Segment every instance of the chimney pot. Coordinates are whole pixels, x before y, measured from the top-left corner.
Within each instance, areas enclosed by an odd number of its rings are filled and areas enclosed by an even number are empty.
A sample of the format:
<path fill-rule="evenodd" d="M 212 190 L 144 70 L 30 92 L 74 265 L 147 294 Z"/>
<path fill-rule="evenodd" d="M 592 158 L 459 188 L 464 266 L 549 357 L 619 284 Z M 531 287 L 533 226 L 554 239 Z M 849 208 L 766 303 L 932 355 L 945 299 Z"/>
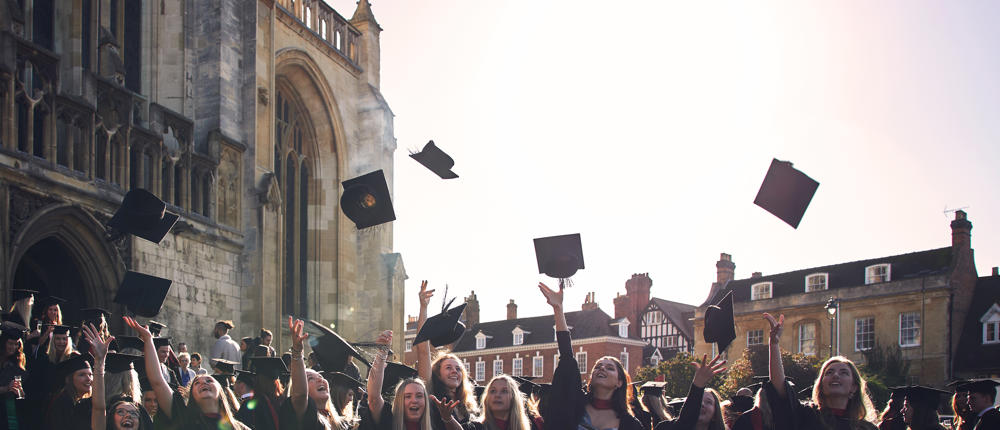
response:
<path fill-rule="evenodd" d="M 512 298 L 507 305 L 507 320 L 513 320 L 517 319 L 517 306 Z"/>
<path fill-rule="evenodd" d="M 734 279 L 735 267 L 730 254 L 722 253 L 720 255 L 720 260 L 716 263 L 717 273 L 717 278 L 716 282 L 720 285 L 724 285 L 728 282 Z"/>
<path fill-rule="evenodd" d="M 758 278 L 762 277 L 762 272 L 753 272 L 751 276 L 751 278 Z"/>
<path fill-rule="evenodd" d="M 992 276 L 1000 276 L 1000 267 L 998 267 L 994 266 L 993 268 L 992 266 Z"/>

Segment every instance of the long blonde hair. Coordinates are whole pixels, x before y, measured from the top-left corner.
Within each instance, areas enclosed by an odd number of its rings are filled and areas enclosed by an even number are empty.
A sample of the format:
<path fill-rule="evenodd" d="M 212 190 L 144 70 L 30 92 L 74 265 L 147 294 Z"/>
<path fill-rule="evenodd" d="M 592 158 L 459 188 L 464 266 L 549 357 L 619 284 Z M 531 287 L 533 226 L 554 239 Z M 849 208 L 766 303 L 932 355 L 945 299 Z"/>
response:
<path fill-rule="evenodd" d="M 61 351 L 56 350 L 54 343 L 54 337 L 57 335 L 53 332 L 49 338 L 46 352 L 49 362 L 53 364 L 57 364 L 70 358 L 73 352 L 73 343 L 72 338 L 67 332 L 67 343 L 65 348 Z"/>
<path fill-rule="evenodd" d="M 112 404 L 111 400 L 116 397 L 123 396 L 129 398 L 132 402 L 142 404 L 142 391 L 140 387 L 138 374 L 133 368 L 122 372 L 107 372 L 105 375 L 105 398 L 106 404 Z"/>
<path fill-rule="evenodd" d="M 456 355 L 449 353 L 443 353 L 433 360 L 430 385 L 430 391 L 440 399 L 446 397 L 460 402 L 458 408 L 460 410 L 470 417 L 478 415 L 479 411 L 476 401 L 473 387 L 468 377 L 468 372 L 463 363 Z M 462 381 L 456 389 L 455 396 L 452 396 L 447 386 L 442 382 L 438 376 L 444 361 L 449 359 L 455 361 L 461 370 L 461 379 Z"/>
<path fill-rule="evenodd" d="M 855 364 L 848 358 L 841 356 L 836 356 L 828 359 L 822 366 L 813 385 L 812 402 L 822 409 L 826 400 L 821 390 L 823 376 L 831 365 L 838 363 L 843 363 L 847 365 L 851 372 L 855 383 L 859 389 L 849 399 L 845 414 L 849 419 L 873 422 L 876 420 L 876 411 L 869 396 L 866 382 L 858 370 Z"/>
<path fill-rule="evenodd" d="M 391 409 L 393 418 L 392 430 L 406 430 L 405 419 L 404 391 L 406 387 L 411 384 L 416 384 L 424 391 L 424 410 L 419 422 L 421 430 L 432 430 L 430 415 L 431 415 L 430 409 L 432 406 L 430 400 L 430 396 L 424 383 L 420 379 L 408 378 L 398 383 L 394 391 L 394 396 Z"/>
<path fill-rule="evenodd" d="M 33 297 L 27 297 L 14 302 L 10 313 L 15 313 L 19 315 L 22 319 L 24 325 L 28 325 L 31 321 L 31 316 L 33 305 Z"/>
<path fill-rule="evenodd" d="M 492 411 L 488 406 L 487 399 L 491 397 L 490 392 L 490 387 L 496 382 L 501 380 L 506 382 L 511 396 L 507 430 L 530 430 L 530 422 L 524 407 L 525 400 L 519 389 L 519 384 L 511 377 L 505 374 L 501 374 L 492 378 L 487 385 L 483 395 L 480 401 L 480 407 L 483 413 L 478 421 L 482 423 L 487 430 L 498 430 L 494 421 L 495 417 Z"/>
<path fill-rule="evenodd" d="M 194 383 L 200 378 L 207 378 L 211 384 L 215 386 L 219 395 L 217 400 L 219 412 L 222 420 L 229 424 L 230 428 L 236 429 L 247 428 L 238 426 L 233 422 L 240 422 L 235 419 L 233 410 L 226 399 L 227 395 L 226 391 L 219 382 L 209 375 L 197 375 L 192 379 L 187 386 L 187 391 L 190 393 Z M 185 407 L 192 411 L 194 416 L 202 416 L 203 413 L 194 398 L 189 399 Z M 172 417 L 176 420 L 179 417 Z M 231 390 L 228 395 L 232 395 Z"/>

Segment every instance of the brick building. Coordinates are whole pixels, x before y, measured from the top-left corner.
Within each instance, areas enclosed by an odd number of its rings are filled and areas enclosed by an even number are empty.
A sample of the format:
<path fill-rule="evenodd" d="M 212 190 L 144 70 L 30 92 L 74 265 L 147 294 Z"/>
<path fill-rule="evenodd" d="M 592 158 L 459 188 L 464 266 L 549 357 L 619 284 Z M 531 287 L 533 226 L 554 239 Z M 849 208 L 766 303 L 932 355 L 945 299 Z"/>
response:
<path fill-rule="evenodd" d="M 558 359 L 558 348 L 555 338 L 554 320 L 552 315 L 523 318 L 517 318 L 517 306 L 512 299 L 507 305 L 507 318 L 499 321 L 479 322 L 479 303 L 473 291 L 465 300 L 469 305 L 465 311 L 467 329 L 465 335 L 451 347 L 452 352 L 463 360 L 470 376 L 479 384 L 484 384 L 495 375 L 502 373 L 518 376 L 534 376 L 537 382 L 550 382 Z M 630 333 L 628 320 L 624 318 L 613 318 L 600 309 L 590 292 L 580 311 L 566 312 L 566 317 L 573 340 L 574 351 L 581 369 L 581 377 L 586 379 L 595 361 L 604 356 L 612 356 L 620 359 L 632 376 L 640 365 L 643 349 L 647 344 Z M 415 363 L 416 356 L 410 347 L 415 334 L 415 321 L 411 317 L 405 336 L 406 351 L 403 362 L 409 365 Z"/>
<path fill-rule="evenodd" d="M 978 279 L 971 303 L 960 336 L 958 348 L 955 360 L 955 378 L 1000 378 L 1000 269 L 993 267 L 991 275 Z"/>
<path fill-rule="evenodd" d="M 647 272 L 633 275 L 626 282 L 626 295 L 619 294 L 614 300 L 615 306 L 615 318 L 626 318 L 629 322 L 630 334 L 639 337 L 649 345 L 644 351 L 642 365 L 658 365 L 660 361 L 670 359 L 679 352 L 693 352 L 694 341 L 692 320 L 695 306 L 650 296 L 653 282 Z"/>
<path fill-rule="evenodd" d="M 334 325 L 348 339 L 372 339 L 379 329 L 403 330 L 403 268 L 400 256 L 392 252 L 392 225 L 361 234 L 339 209 L 340 181 L 382 168 L 392 188 L 394 142 L 392 112 L 380 91 L 380 29 L 367 0 L 361 0 L 350 20 L 319 0 L 241 0 L 152 2 L 133 0 L 25 0 L 0 2 L 0 302 L 9 306 L 11 289 L 28 287 L 72 300 L 62 311 L 74 322 L 79 308 L 100 306 L 121 314 L 124 309 L 111 301 L 127 269 L 174 280 L 159 320 L 168 324 L 168 334 L 183 339 L 196 351 L 208 351 L 213 323 L 218 317 L 236 321 L 233 337 L 255 335 L 261 327 L 281 328 L 283 315 L 293 314 Z M 169 211 L 180 214 L 180 221 L 159 245 L 131 237 L 108 241 L 105 225 L 127 190 L 145 187 L 167 202 Z M 285 330 L 274 330 L 277 345 L 287 345 Z M 123 332 L 120 318 L 110 320 L 116 333 Z"/>
<path fill-rule="evenodd" d="M 735 266 L 730 255 L 723 253 L 717 264 L 717 277 L 704 304 L 697 308 L 694 320 L 695 354 L 714 354 L 715 344 L 703 341 L 704 313 L 706 308 L 732 290 L 737 337 L 728 348 L 729 361 L 734 361 L 749 346 L 766 344 L 768 325 L 761 313 L 785 314 L 785 333 L 781 341 L 783 350 L 827 357 L 832 350 L 857 362 L 864 362 L 863 352 L 876 344 L 899 346 L 905 359 L 911 362 L 911 382 L 941 387 L 953 377 L 962 326 L 982 316 L 986 308 L 969 313 L 977 278 L 971 243 L 971 225 L 964 211 L 957 211 L 951 225 L 952 246 L 937 249 L 810 268 L 772 275 L 755 272 L 748 278 L 734 279 Z M 826 306 L 832 296 L 839 302 L 831 318 Z"/>

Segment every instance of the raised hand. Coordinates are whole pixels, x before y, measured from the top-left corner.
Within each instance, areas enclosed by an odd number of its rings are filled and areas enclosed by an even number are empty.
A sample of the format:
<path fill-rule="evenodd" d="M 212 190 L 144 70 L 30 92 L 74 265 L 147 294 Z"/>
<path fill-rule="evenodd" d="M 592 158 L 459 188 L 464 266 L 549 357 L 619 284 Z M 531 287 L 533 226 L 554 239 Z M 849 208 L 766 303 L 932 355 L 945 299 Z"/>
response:
<path fill-rule="evenodd" d="M 385 330 L 380 334 L 375 343 L 379 345 L 389 345 L 391 342 L 393 334 L 391 330 Z"/>
<path fill-rule="evenodd" d="M 292 337 L 292 350 L 300 352 L 303 350 L 303 343 L 304 339 L 308 338 L 309 334 L 304 332 L 304 322 L 301 320 L 294 320 L 290 315 L 287 320 Z"/>
<path fill-rule="evenodd" d="M 783 326 L 785 318 L 783 314 L 779 315 L 777 319 L 773 316 L 768 313 L 764 313 L 763 316 L 765 320 L 767 320 L 770 326 L 770 338 L 772 342 L 776 343 L 780 341 L 780 338 L 783 332 Z"/>
<path fill-rule="evenodd" d="M 443 401 L 439 400 L 436 396 L 432 395 L 430 397 L 433 402 L 437 408 L 439 412 L 441 417 L 451 417 L 454 410 L 459 404 L 459 400 L 449 401 L 446 399 Z"/>
<path fill-rule="evenodd" d="M 91 352 L 95 359 L 103 360 L 106 356 L 108 352 L 110 343 L 114 340 L 114 336 L 108 336 L 105 340 L 98 329 L 92 324 L 86 324 L 81 327 L 84 337 L 90 345 Z"/>
<path fill-rule="evenodd" d="M 706 364 L 707 354 L 703 355 L 702 359 L 691 363 L 696 369 L 692 383 L 699 387 L 704 388 L 706 385 L 715 375 L 726 371 L 726 367 L 722 367 L 727 363 L 724 359 L 720 361 L 721 357 L 721 353 L 715 356 L 711 361 Z"/>
<path fill-rule="evenodd" d="M 564 292 L 562 285 L 561 284 L 558 291 L 553 290 L 548 287 L 543 283 L 539 281 L 538 287 L 546 299 L 548 304 L 554 308 L 562 308 Z"/>
<path fill-rule="evenodd" d="M 139 338 L 145 342 L 151 341 L 152 335 L 150 331 L 145 327 L 141 325 L 132 317 L 124 316 L 123 319 L 127 325 L 137 332 Z"/>
<path fill-rule="evenodd" d="M 424 280 L 421 283 L 419 294 L 419 301 L 421 309 L 426 309 L 435 290 L 433 289 L 427 290 L 428 281 Z"/>

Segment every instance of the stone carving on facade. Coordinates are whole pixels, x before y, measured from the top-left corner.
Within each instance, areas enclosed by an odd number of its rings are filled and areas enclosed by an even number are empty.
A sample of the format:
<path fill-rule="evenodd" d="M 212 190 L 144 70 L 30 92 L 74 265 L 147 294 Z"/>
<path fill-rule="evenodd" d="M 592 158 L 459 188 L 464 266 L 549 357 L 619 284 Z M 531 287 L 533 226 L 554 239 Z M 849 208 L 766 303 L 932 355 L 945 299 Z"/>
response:
<path fill-rule="evenodd" d="M 261 104 L 263 105 L 267 105 L 269 101 L 269 92 L 267 88 L 263 87 L 258 87 L 258 98 Z"/>
<path fill-rule="evenodd" d="M 120 51 L 116 41 L 110 31 L 105 27 L 101 26 L 98 52 L 100 57 L 100 76 L 110 80 L 121 86 L 125 85 L 125 67 L 121 57 Z"/>
<path fill-rule="evenodd" d="M 54 200 L 38 194 L 32 193 L 16 188 L 12 188 L 10 196 L 10 225 L 9 236 L 11 243 L 30 217 L 44 206 L 54 203 Z"/>
<path fill-rule="evenodd" d="M 220 160 L 217 172 L 218 181 L 217 185 L 219 210 L 218 211 L 218 221 L 223 224 L 239 228 L 240 223 L 241 203 L 241 154 L 228 144 L 223 144 L 221 149 Z"/>

